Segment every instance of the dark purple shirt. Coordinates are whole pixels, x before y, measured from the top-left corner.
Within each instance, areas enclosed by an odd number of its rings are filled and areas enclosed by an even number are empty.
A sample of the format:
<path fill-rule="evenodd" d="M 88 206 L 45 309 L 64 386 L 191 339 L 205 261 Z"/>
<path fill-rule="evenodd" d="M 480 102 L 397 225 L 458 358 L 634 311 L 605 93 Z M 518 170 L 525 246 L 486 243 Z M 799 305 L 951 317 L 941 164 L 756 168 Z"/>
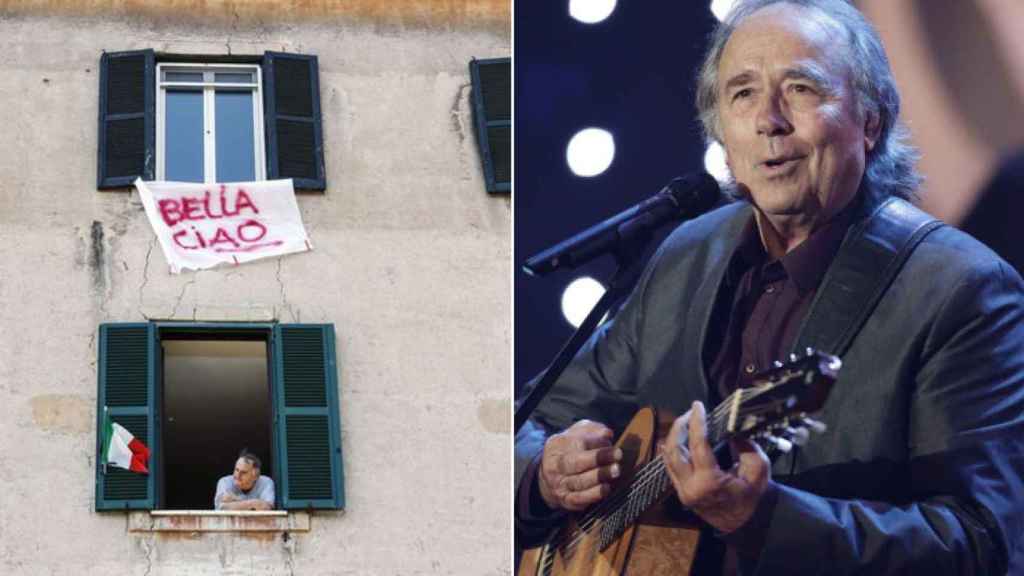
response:
<path fill-rule="evenodd" d="M 718 298 L 705 348 L 706 370 L 721 400 L 735 389 L 750 384 L 752 376 L 771 367 L 774 360 L 785 361 L 823 277 L 838 249 L 849 226 L 851 210 L 846 210 L 814 233 L 800 245 L 777 260 L 770 260 L 761 241 L 756 224 L 751 221 L 730 263 Z"/>
<path fill-rule="evenodd" d="M 737 388 L 750 385 L 754 375 L 771 367 L 776 360 L 785 362 L 826 271 L 837 253 L 855 213 L 853 204 L 813 233 L 801 244 L 779 259 L 771 260 L 762 243 L 756 224 L 751 220 L 729 264 L 714 310 L 704 351 L 707 372 L 713 388 L 710 404 L 716 404 Z M 759 505 L 754 515 L 743 527 L 723 538 L 741 555 L 755 559 L 763 545 L 776 496 L 770 491 Z M 738 559 L 730 552 L 726 555 L 722 575 L 735 574 Z"/>

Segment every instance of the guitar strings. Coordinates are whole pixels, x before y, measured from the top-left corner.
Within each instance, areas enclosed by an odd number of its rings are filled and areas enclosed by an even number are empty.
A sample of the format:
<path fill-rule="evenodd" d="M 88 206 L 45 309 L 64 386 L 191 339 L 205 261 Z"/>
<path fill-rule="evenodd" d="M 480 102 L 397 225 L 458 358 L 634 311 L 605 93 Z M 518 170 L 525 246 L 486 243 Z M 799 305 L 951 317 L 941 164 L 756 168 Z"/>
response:
<path fill-rule="evenodd" d="M 582 540 L 586 538 L 591 530 L 597 522 L 619 512 L 624 504 L 631 501 L 634 495 L 642 493 L 654 483 L 663 483 L 667 474 L 666 465 L 660 453 L 638 470 L 626 490 L 622 490 L 585 513 L 579 520 L 575 528 L 553 542 L 549 547 L 562 551 L 563 556 L 571 557 Z M 712 411 L 709 420 L 709 438 L 714 443 L 724 436 L 727 431 L 725 420 L 733 404 L 737 406 L 737 419 L 769 411 L 772 405 L 749 408 L 744 406 L 750 401 L 775 388 L 778 383 L 769 382 L 762 385 L 737 389 L 731 394 Z M 661 488 L 656 488 L 650 502 L 644 503 L 637 512 L 637 516 L 645 511 L 647 506 L 661 498 Z M 551 568 L 555 560 L 553 552 L 545 561 L 542 569 L 546 572 Z M 738 394 L 739 402 L 733 397 Z"/>
<path fill-rule="evenodd" d="M 636 494 L 645 490 L 661 480 L 662 474 L 666 472 L 663 457 L 659 454 L 639 469 L 628 489 L 619 491 L 610 498 L 588 511 L 578 520 L 576 529 L 567 534 L 554 543 L 555 548 L 564 549 L 563 554 L 572 554 L 578 545 L 589 533 L 595 523 L 616 513 Z M 724 420 L 729 403 L 723 402 L 712 414 L 710 420 L 709 435 L 716 439 L 721 436 L 725 424 Z M 734 393 L 746 394 L 745 390 L 738 390 Z M 653 500 L 659 499 L 661 495 L 657 494 Z"/>
<path fill-rule="evenodd" d="M 553 543 L 554 547 L 563 551 L 563 555 L 571 556 L 581 541 L 588 536 L 595 523 L 616 513 L 635 495 L 645 490 L 653 484 L 662 480 L 662 473 L 667 473 L 663 457 L 659 454 L 639 469 L 627 490 L 622 490 L 590 510 L 578 520 L 576 528 Z M 733 401 L 731 395 L 712 412 L 709 424 L 709 437 L 716 440 L 725 433 L 725 418 Z M 768 389 L 758 388 L 743 388 L 733 392 L 741 397 L 737 417 L 750 415 L 766 411 L 771 408 L 744 409 L 744 403 L 764 393 Z M 660 490 L 655 493 L 652 502 L 660 498 Z"/>

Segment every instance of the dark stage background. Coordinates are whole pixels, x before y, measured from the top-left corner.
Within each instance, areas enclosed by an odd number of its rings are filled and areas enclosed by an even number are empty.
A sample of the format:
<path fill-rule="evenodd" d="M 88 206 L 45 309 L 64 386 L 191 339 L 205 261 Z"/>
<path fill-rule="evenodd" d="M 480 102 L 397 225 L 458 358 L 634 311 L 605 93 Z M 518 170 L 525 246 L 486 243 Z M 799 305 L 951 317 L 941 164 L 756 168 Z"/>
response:
<path fill-rule="evenodd" d="M 587 275 L 606 283 L 615 267 L 607 256 L 574 271 L 561 271 L 542 278 L 531 278 L 519 268 L 528 257 L 656 193 L 672 177 L 702 168 L 705 149 L 692 106 L 695 70 L 715 20 L 707 0 L 692 2 L 620 2 L 609 18 L 596 24 L 582 24 L 569 16 L 568 1 L 516 2 L 514 42 L 515 105 L 514 124 L 514 264 L 514 380 L 517 397 L 524 383 L 545 367 L 573 331 L 561 310 L 562 291 L 575 279 Z M 920 202 L 924 209 L 978 237 L 1020 269 L 1024 264 L 1024 230 L 1018 223 L 1024 188 L 1024 65 L 1024 4 L 1015 1 L 949 0 L 861 0 L 856 3 L 877 27 L 885 44 L 903 100 L 902 114 L 922 155 L 919 167 L 926 179 Z M 572 174 L 566 162 L 566 145 L 576 132 L 591 126 L 612 132 L 617 150 L 608 170 L 592 178 Z"/>
<path fill-rule="evenodd" d="M 705 149 L 693 108 L 694 75 L 708 35 L 715 21 L 706 2 L 620 2 L 609 18 L 597 24 L 582 24 L 569 16 L 566 2 L 517 2 L 515 16 L 515 226 L 515 379 L 517 396 L 523 383 L 542 370 L 573 331 L 561 310 L 561 295 L 571 281 L 586 274 L 606 283 L 615 267 L 609 256 L 577 269 L 562 271 L 540 278 L 530 277 L 519 268 L 529 256 L 659 191 L 672 177 L 702 168 Z M 565 162 L 566 146 L 576 132 L 587 127 L 600 127 L 614 134 L 616 149 L 614 160 L 606 171 L 594 177 L 576 177 Z"/>

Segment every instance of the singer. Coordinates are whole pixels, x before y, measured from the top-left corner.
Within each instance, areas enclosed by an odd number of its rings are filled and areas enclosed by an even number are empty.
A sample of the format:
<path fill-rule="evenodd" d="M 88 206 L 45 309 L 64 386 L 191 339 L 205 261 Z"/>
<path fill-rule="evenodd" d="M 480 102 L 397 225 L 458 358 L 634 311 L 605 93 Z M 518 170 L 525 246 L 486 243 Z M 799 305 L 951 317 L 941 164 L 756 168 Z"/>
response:
<path fill-rule="evenodd" d="M 671 481 L 670 497 L 698 516 L 706 528 L 695 565 L 718 574 L 1024 574 L 1024 285 L 1015 270 L 973 238 L 934 220 L 913 206 L 920 180 L 899 114 L 900 100 L 878 32 L 845 0 L 740 0 L 713 35 L 697 80 L 697 113 L 707 138 L 723 144 L 733 179 L 726 191 L 735 201 L 678 226 L 659 249 L 619 313 L 596 331 L 516 438 L 516 536 L 525 547 L 538 545 L 572 513 L 588 510 L 608 498 L 618 478 L 627 473 L 624 451 L 611 444 L 639 408 L 650 405 L 678 416 L 659 449 Z M 756 441 L 734 440 L 731 467 L 716 460 L 706 437 L 710 410 L 733 391 L 751 386 L 751 376 L 807 346 L 842 357 L 843 366 L 821 410 L 812 415 L 828 427 L 799 448 L 770 458 Z M 663 562 L 663 569 L 684 574 L 690 566 Z M 521 573 L 536 571 L 524 557 Z M 560 564 L 578 561 L 563 553 Z M 645 552 L 634 548 L 630 563 Z"/>

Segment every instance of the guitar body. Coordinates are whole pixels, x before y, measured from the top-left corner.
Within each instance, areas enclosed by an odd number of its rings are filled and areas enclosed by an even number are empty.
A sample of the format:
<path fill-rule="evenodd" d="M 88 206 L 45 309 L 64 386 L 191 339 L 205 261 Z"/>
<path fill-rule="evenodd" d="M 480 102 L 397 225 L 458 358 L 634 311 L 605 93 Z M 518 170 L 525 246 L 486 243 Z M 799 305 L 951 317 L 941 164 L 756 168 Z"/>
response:
<path fill-rule="evenodd" d="M 518 576 L 563 576 L 688 575 L 693 562 L 700 533 L 697 524 L 669 517 L 661 505 L 656 505 L 623 531 L 619 536 L 602 547 L 600 540 L 604 517 L 587 513 L 575 514 L 540 547 L 523 551 Z M 671 419 L 659 418 L 653 408 L 644 408 L 635 415 L 616 443 L 623 452 L 621 466 L 623 473 L 613 485 L 608 500 L 616 498 L 616 494 L 629 487 L 639 469 L 650 461 L 655 452 L 656 440 L 666 434 L 671 424 Z"/>
<path fill-rule="evenodd" d="M 653 408 L 644 408 L 637 413 L 615 444 L 624 452 L 620 464 L 623 474 L 614 482 L 609 496 L 582 513 L 571 515 L 543 546 L 524 551 L 517 576 L 560 576 L 689 575 L 694 567 L 700 532 L 698 519 L 678 503 L 664 459 L 655 452 L 657 440 L 667 436 L 673 420 L 670 415 L 657 413 Z M 788 452 L 794 444 L 806 442 L 810 431 L 823 432 L 826 424 L 811 419 L 808 414 L 821 409 L 842 364 L 839 358 L 808 349 L 803 356 L 792 354 L 788 363 L 779 363 L 770 370 L 755 375 L 750 386 L 735 390 L 708 414 L 708 441 L 719 458 L 727 457 L 730 438 L 746 438 L 766 443 L 780 452 Z"/>

